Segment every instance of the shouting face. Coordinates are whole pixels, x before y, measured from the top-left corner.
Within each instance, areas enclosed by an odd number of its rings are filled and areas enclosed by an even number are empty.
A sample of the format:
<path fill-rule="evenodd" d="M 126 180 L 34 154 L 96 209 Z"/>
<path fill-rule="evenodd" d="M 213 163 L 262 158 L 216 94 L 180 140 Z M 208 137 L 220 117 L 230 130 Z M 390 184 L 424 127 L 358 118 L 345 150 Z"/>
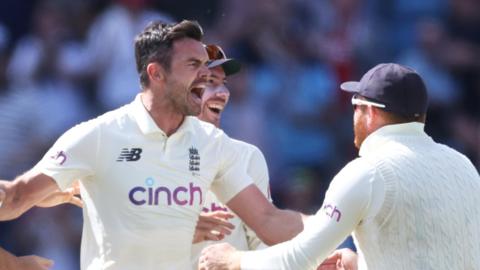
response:
<path fill-rule="evenodd" d="M 175 42 L 173 46 L 173 53 L 171 63 L 171 68 L 166 77 L 166 98 L 169 99 L 174 109 L 184 115 L 197 115 L 201 112 L 202 97 L 205 87 L 206 81 L 210 73 L 206 65 L 208 56 L 201 42 L 189 38 L 185 38 Z"/>
<path fill-rule="evenodd" d="M 206 88 L 202 98 L 201 108 L 201 112 L 198 118 L 204 121 L 209 122 L 213 124 L 217 127 L 220 125 L 221 115 L 224 109 L 228 102 L 230 94 L 228 88 L 225 86 L 226 78 L 225 72 L 221 66 L 218 66 L 210 69 L 211 73 L 207 81 Z"/>

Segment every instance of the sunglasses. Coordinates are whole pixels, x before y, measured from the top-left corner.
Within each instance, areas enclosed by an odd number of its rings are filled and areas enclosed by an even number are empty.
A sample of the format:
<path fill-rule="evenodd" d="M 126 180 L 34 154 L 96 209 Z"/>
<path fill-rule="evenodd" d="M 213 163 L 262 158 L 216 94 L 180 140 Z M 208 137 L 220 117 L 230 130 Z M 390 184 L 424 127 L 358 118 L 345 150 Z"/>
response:
<path fill-rule="evenodd" d="M 357 105 L 358 106 L 369 106 L 381 108 L 385 108 L 386 106 L 386 105 L 379 103 L 371 101 L 366 100 L 364 99 L 360 99 L 358 95 L 353 95 L 352 98 L 351 102 L 355 111 Z"/>
<path fill-rule="evenodd" d="M 210 45 L 204 45 L 204 46 L 206 50 L 210 61 L 225 59 L 226 59 L 226 56 L 224 52 L 220 46 L 212 44 L 208 44 Z"/>

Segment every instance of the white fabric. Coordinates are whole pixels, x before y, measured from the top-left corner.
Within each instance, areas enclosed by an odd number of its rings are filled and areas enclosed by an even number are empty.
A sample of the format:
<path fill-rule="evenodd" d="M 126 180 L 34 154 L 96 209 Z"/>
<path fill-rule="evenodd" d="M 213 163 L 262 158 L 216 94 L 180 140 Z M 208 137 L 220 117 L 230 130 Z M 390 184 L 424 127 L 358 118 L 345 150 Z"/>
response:
<path fill-rule="evenodd" d="M 423 132 L 423 124 L 417 123 L 403 124 L 386 126 L 371 134 L 363 143 L 360 150 L 360 157 L 351 162 L 336 175 L 328 189 L 323 207 L 308 222 L 304 231 L 292 240 L 264 250 L 244 253 L 241 264 L 242 269 L 315 269 L 335 247 L 353 231 L 356 244 L 360 254 L 359 269 L 406 269 L 480 269 L 480 212 L 478 206 L 480 202 L 480 176 L 467 157 L 446 146 L 436 143 Z"/>
<path fill-rule="evenodd" d="M 84 210 L 84 223 L 81 256 L 81 269 L 190 269 L 190 248 L 198 215 L 202 209 L 206 194 L 211 185 L 215 185 L 215 190 L 221 201 L 226 202 L 239 192 L 252 183 L 244 168 L 236 160 L 240 157 L 232 140 L 212 125 L 200 121 L 195 117 L 187 117 L 177 131 L 168 137 L 157 126 L 144 107 L 138 95 L 135 101 L 130 104 L 72 128 L 57 141 L 37 166 L 42 172 L 54 178 L 62 189 L 69 187 L 75 179 L 81 179 L 82 197 L 85 203 Z"/>
<path fill-rule="evenodd" d="M 268 168 L 264 157 L 261 151 L 253 145 L 237 140 L 233 140 L 235 143 L 237 152 L 241 158 L 236 162 L 243 165 L 248 174 L 257 186 L 270 201 Z M 236 216 L 229 220 L 235 227 L 235 229 L 221 241 L 205 241 L 192 245 L 192 263 L 193 269 L 197 269 L 198 259 L 203 248 L 214 243 L 226 242 L 229 243 L 240 250 L 254 250 L 260 247 L 265 247 L 261 241 L 252 230 L 245 225 L 239 217 Z M 212 192 L 208 192 L 203 209 L 204 212 L 208 212 L 220 210 L 231 211 L 225 205 L 220 202 Z"/>

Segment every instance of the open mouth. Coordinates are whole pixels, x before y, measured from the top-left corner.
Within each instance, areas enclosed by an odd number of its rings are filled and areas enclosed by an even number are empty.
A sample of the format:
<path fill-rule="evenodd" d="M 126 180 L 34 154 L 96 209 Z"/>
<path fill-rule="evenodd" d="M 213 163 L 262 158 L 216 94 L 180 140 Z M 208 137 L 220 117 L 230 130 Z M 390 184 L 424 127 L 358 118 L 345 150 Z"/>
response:
<path fill-rule="evenodd" d="M 205 86 L 201 85 L 197 85 L 197 86 L 191 88 L 191 91 L 193 95 L 199 99 L 201 99 L 205 89 Z"/>
<path fill-rule="evenodd" d="M 220 114 L 223 111 L 224 107 L 224 106 L 220 104 L 213 103 L 208 105 L 207 104 L 207 108 L 212 112 L 216 114 Z"/>

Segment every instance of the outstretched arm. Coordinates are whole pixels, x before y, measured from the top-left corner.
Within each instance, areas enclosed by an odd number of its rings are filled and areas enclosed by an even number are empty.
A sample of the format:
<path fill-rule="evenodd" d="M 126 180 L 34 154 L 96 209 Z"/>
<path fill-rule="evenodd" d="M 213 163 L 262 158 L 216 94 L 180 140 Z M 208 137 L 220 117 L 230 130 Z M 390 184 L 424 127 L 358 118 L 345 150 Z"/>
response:
<path fill-rule="evenodd" d="M 315 269 L 356 227 L 364 217 L 373 215 L 369 210 L 373 190 L 377 190 L 375 194 L 383 198 L 383 189 L 378 189 L 372 185 L 383 185 L 383 180 L 377 180 L 374 176 L 375 171 L 371 169 L 360 161 L 349 165 L 337 175 L 331 184 L 322 208 L 306 222 L 304 231 L 290 241 L 279 244 L 263 250 L 243 252 L 235 251 L 234 247 L 223 245 L 212 245 L 203 250 L 199 263 L 200 269 L 241 269 L 266 269 Z"/>
<path fill-rule="evenodd" d="M 76 196 L 80 194 L 80 185 L 77 180 L 72 187 L 68 188 L 64 191 L 58 190 L 48 196 L 35 206 L 47 208 L 48 207 L 53 207 L 62 204 L 69 203 L 77 206 L 81 208 L 83 207 L 83 201 L 78 197 Z"/>
<path fill-rule="evenodd" d="M 8 220 L 15 219 L 59 189 L 59 188 L 54 179 L 44 174 L 35 171 L 35 170 L 31 170 L 26 173 L 18 177 L 13 181 L 0 181 L 0 188 L 3 198 L 0 209 L 0 220 Z"/>
<path fill-rule="evenodd" d="M 279 209 L 269 202 L 262 192 L 253 183 L 239 193 L 228 202 L 227 206 L 241 218 L 249 227 L 253 229 L 261 240 L 267 245 L 271 245 L 283 242 L 291 239 L 303 230 L 303 221 L 306 217 L 300 213 L 295 211 Z"/>

